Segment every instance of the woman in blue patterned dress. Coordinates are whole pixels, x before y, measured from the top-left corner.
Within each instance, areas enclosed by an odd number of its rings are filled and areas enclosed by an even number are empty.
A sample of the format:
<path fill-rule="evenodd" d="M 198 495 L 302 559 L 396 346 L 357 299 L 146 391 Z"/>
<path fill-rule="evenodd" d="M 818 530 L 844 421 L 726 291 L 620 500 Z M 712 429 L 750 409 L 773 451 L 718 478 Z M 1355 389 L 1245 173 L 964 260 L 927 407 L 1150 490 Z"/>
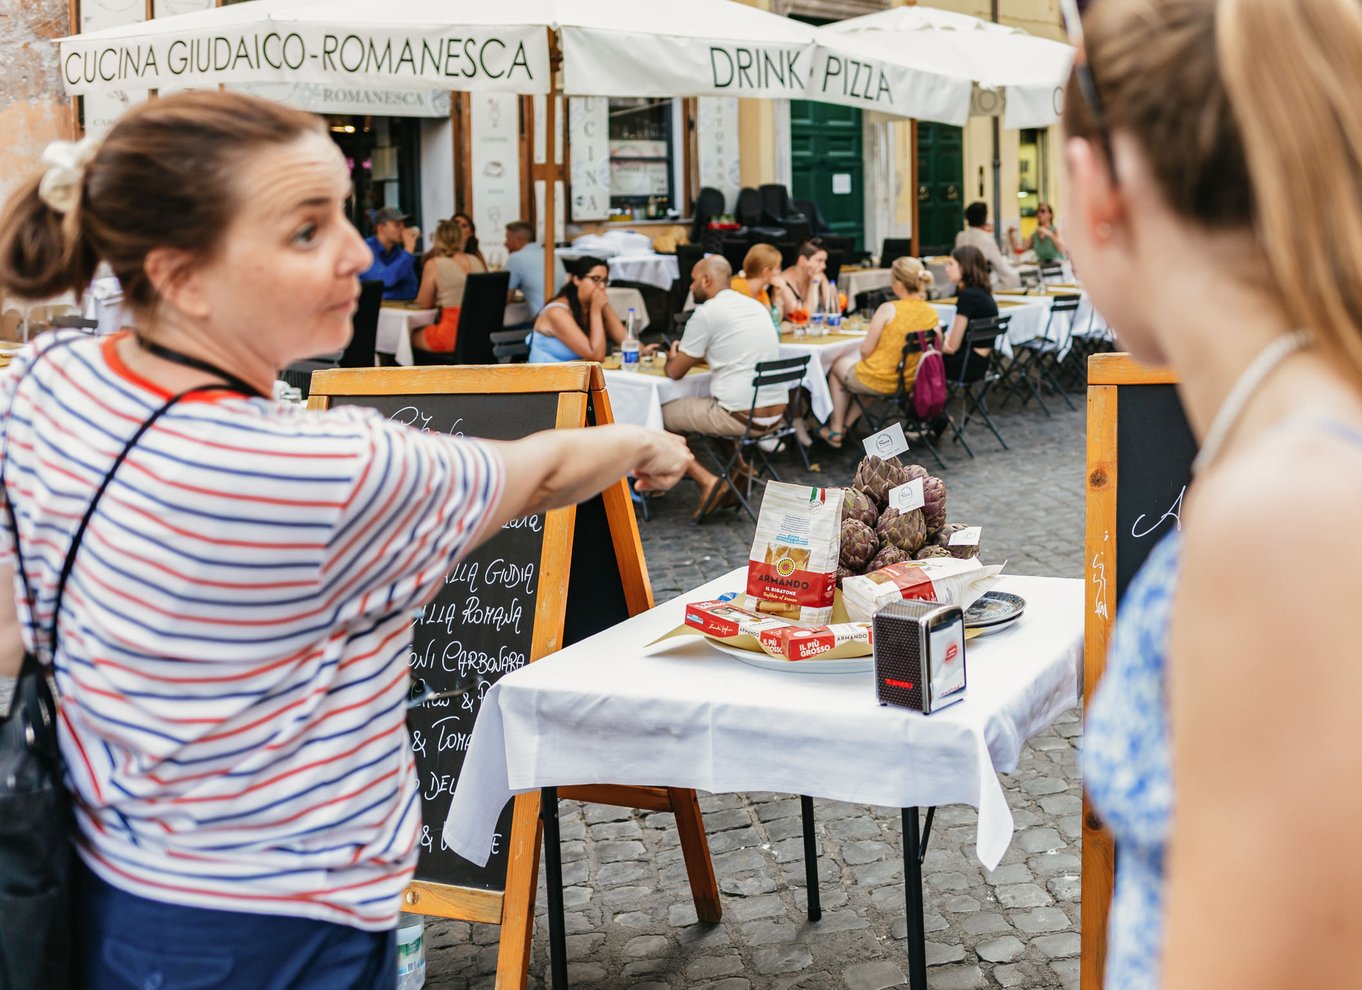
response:
<path fill-rule="evenodd" d="M 1357 738 L 1362 689 L 1355 568 L 1362 544 L 1362 167 L 1362 5 L 1353 0 L 1102 0 L 1091 5 L 1065 102 L 1068 244 L 1094 301 L 1136 359 L 1171 366 L 1201 451 L 1182 510 L 1122 600 L 1106 674 L 1088 716 L 1084 763 L 1089 792 L 1117 840 L 1117 878 L 1107 951 L 1107 990 L 1329 988 L 1362 985 L 1352 951 L 1362 940 L 1362 859 L 1354 845 L 1362 804 L 1362 747 Z"/>

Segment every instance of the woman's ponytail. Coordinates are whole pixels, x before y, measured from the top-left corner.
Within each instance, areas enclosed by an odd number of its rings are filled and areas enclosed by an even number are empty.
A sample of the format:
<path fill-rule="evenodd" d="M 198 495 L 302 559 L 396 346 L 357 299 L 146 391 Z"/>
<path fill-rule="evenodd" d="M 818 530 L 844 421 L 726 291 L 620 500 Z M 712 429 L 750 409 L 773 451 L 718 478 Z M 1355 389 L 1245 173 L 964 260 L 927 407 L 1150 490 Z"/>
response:
<path fill-rule="evenodd" d="M 62 213 L 43 200 L 38 191 L 43 177 L 39 176 L 23 183 L 9 199 L 0 215 L 0 293 L 28 299 L 46 299 L 68 292 L 82 293 L 94 275 L 97 258 L 81 234 L 79 205 Z"/>
<path fill-rule="evenodd" d="M 1222 0 L 1217 9 L 1216 46 L 1220 71 L 1240 134 L 1252 188 L 1256 234 L 1281 300 L 1295 325 L 1310 331 L 1320 350 L 1362 381 L 1362 106 L 1357 97 L 1362 74 L 1362 6 L 1352 0 Z"/>

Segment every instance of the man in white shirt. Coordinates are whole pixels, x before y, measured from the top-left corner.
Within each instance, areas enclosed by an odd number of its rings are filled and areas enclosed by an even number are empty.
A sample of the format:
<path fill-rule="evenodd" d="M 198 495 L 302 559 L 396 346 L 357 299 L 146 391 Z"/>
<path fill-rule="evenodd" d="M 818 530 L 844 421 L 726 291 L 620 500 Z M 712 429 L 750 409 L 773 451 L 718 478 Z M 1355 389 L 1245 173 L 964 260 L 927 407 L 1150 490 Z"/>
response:
<path fill-rule="evenodd" d="M 518 220 L 506 225 L 504 245 L 509 253 L 505 268 L 510 274 L 509 289 L 512 294 L 518 289 L 522 292 L 530 314 L 530 321 L 525 324 L 526 328 L 532 325 L 533 320 L 543 308 L 545 299 L 543 247 L 535 242 L 535 229 L 529 222 Z M 552 294 L 556 294 L 566 281 L 566 273 L 562 261 L 555 256 L 555 283 Z"/>
<path fill-rule="evenodd" d="M 988 205 L 980 200 L 967 206 L 965 213 L 967 227 L 958 233 L 955 242 L 955 247 L 972 246 L 980 250 L 990 265 L 994 288 L 1014 288 L 1020 285 L 1020 277 L 1015 268 L 1004 258 L 988 223 Z"/>
<path fill-rule="evenodd" d="M 697 306 L 686 325 L 682 339 L 670 345 L 665 372 L 671 379 L 679 379 L 703 359 L 711 369 L 710 396 L 678 398 L 662 405 L 664 425 L 671 432 L 738 438 L 744 435 L 750 414 L 756 433 L 779 423 L 790 395 L 784 386 L 764 387 L 754 398 L 752 383 L 757 363 L 779 359 L 779 340 L 768 311 L 752 298 L 729 288 L 733 270 L 723 256 L 711 255 L 701 260 L 693 269 L 691 292 Z M 720 480 L 695 459 L 686 473 L 699 485 L 701 498 L 696 511 L 697 518 Z M 733 491 L 727 488 L 713 499 L 711 509 L 733 502 Z"/>

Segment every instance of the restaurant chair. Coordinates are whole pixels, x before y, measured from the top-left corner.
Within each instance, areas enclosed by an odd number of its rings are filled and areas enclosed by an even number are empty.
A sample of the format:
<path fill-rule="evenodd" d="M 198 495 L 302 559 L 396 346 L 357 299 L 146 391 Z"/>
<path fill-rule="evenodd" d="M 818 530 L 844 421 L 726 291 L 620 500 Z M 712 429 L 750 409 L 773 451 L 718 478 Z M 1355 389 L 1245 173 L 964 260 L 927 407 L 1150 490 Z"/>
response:
<path fill-rule="evenodd" d="M 1070 391 L 1084 391 L 1087 386 L 1087 360 L 1094 354 L 1116 350 L 1115 334 L 1105 323 L 1099 324 L 1095 310 L 1090 305 L 1086 328 L 1082 330 L 1075 328 L 1070 338 L 1069 350 L 1060 363 L 1060 370 L 1056 377 Z"/>
<path fill-rule="evenodd" d="M 912 256 L 912 240 L 908 238 L 885 238 L 882 242 L 879 267 L 885 269 L 891 268 L 894 261 L 901 257 Z"/>
<path fill-rule="evenodd" d="M 281 372 L 281 379 L 298 388 L 305 400 L 309 395 L 312 372 L 340 368 L 374 367 L 376 363 L 375 342 L 384 285 L 381 280 L 361 280 L 360 293 L 355 312 L 352 316 L 352 336 L 344 350 L 331 355 L 324 355 L 293 363 Z"/>
<path fill-rule="evenodd" d="M 913 401 L 913 387 L 904 381 L 908 355 L 921 352 L 921 343 L 916 334 L 910 334 L 906 339 L 896 368 L 897 384 L 894 393 L 878 394 L 866 394 L 849 391 L 852 400 L 861 411 L 861 418 L 866 424 L 866 436 L 876 433 L 894 421 L 901 420 L 906 431 L 917 434 L 916 442 L 925 445 L 938 465 L 943 469 L 947 466 L 935 444 L 932 423 L 918 416 Z"/>
<path fill-rule="evenodd" d="M 1071 411 L 1077 409 L 1056 378 L 1061 358 L 1066 354 L 1081 296 L 1073 294 L 1052 297 L 1045 326 L 1040 335 L 1013 345 L 1014 356 L 1003 387 L 1008 389 L 1009 396 L 1016 394 L 1024 407 L 1033 396 L 1047 416 L 1051 415 L 1040 394 L 1043 388 L 1060 395 Z M 1013 387 L 1011 383 L 1026 386 L 1024 391 L 1019 387 Z M 1057 313 L 1061 317 L 1062 328 L 1056 320 Z M 1031 379 L 1034 370 L 1035 382 Z"/>
<path fill-rule="evenodd" d="M 888 288 L 868 289 L 857 293 L 854 300 L 856 312 L 863 314 L 868 318 L 873 317 L 874 312 L 883 304 L 894 300 L 895 296 L 892 289 Z"/>
<path fill-rule="evenodd" d="M 673 282 L 670 295 L 671 314 L 683 312 L 690 290 L 694 266 L 704 257 L 704 248 L 698 243 L 684 245 L 677 245 L 677 256 L 679 273 L 677 279 Z M 671 325 L 670 317 L 662 326 L 667 327 Z"/>
<path fill-rule="evenodd" d="M 725 213 L 725 200 L 722 192 L 712 187 L 701 187 L 694 202 L 692 228 L 690 240 L 695 245 L 700 245 L 705 238 L 709 222 Z"/>
<path fill-rule="evenodd" d="M 498 364 L 493 346 L 492 333 L 503 330 L 505 308 L 509 290 L 510 272 L 503 271 L 468 274 L 460 310 L 453 364 Z"/>
<path fill-rule="evenodd" d="M 829 248 L 825 272 L 826 281 L 834 283 L 837 281 L 841 270 L 847 259 L 847 251 L 837 248 Z"/>
<path fill-rule="evenodd" d="M 750 187 L 744 187 L 739 192 L 735 208 L 735 215 L 738 222 L 746 227 L 750 232 L 759 233 L 778 241 L 786 239 L 788 233 L 784 227 L 774 224 L 765 224 L 761 198 L 757 190 Z"/>
<path fill-rule="evenodd" d="M 530 348 L 527 342 L 528 331 L 521 329 L 496 331 L 491 334 L 494 355 L 498 363 L 505 364 L 527 362 Z"/>
<path fill-rule="evenodd" d="M 971 459 L 975 456 L 963 435 L 970 421 L 977 414 L 1005 450 L 1009 448 L 993 421 L 988 404 L 989 392 L 1003 379 L 1004 369 L 1001 348 L 1010 327 L 1011 314 L 973 320 L 966 325 L 961 345 L 965 358 L 955 382 L 948 379 L 948 397 L 945 415 L 955 440 L 961 444 Z M 959 396 L 961 404 L 961 420 L 958 425 L 949 414 L 951 403 Z M 990 352 L 986 357 L 975 353 L 975 348 L 989 348 Z M 971 381 L 971 374 L 976 373 L 981 361 L 984 368 L 983 373 Z"/>
<path fill-rule="evenodd" d="M 813 236 L 820 236 L 832 233 L 832 229 L 825 220 L 816 202 L 808 199 L 791 200 L 796 210 L 807 218 L 811 225 Z"/>
<path fill-rule="evenodd" d="M 753 380 L 753 397 L 743 435 L 739 438 L 699 434 L 718 470 L 719 481 L 700 508 L 696 521 L 702 523 L 710 507 L 722 494 L 725 487 L 731 488 L 740 504 L 755 524 L 756 518 L 750 503 L 752 482 L 763 472 L 769 472 L 770 480 L 781 480 L 770 460 L 765 444 L 771 445 L 773 453 L 779 450 L 781 441 L 792 443 L 799 451 L 807 470 L 809 466 L 806 453 L 798 441 L 793 423 L 797 403 L 788 401 L 780 421 L 769 430 L 755 430 L 751 419 L 751 412 L 756 408 L 758 389 L 770 386 L 783 386 L 788 390 L 795 390 L 806 376 L 811 355 L 757 363 Z M 749 454 L 748 463 L 755 473 L 742 475 L 743 486 L 733 474 L 743 453 Z M 734 445 L 726 457 L 715 448 L 720 443 Z M 761 464 L 752 459 L 753 451 Z"/>
<path fill-rule="evenodd" d="M 91 334 L 98 329 L 99 324 L 97 320 L 85 318 L 78 315 L 62 315 L 54 317 L 51 321 L 51 328 L 56 329 L 78 329 Z"/>
<path fill-rule="evenodd" d="M 746 254 L 750 249 L 750 242 L 746 237 L 740 238 L 726 236 L 721 240 L 720 253 L 728 262 L 734 274 L 742 270 Z"/>

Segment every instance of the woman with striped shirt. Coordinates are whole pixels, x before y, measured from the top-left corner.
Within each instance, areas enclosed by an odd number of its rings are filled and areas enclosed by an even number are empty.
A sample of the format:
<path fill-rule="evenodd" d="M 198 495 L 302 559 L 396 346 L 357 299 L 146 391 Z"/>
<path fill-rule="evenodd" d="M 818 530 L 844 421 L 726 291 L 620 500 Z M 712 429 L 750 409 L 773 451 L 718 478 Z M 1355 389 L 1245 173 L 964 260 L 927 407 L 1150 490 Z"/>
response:
<path fill-rule="evenodd" d="M 432 596 L 455 561 L 507 521 L 585 498 L 630 472 L 643 488 L 668 488 L 691 459 L 674 435 L 622 426 L 544 433 L 508 444 L 423 435 L 351 406 L 321 414 L 281 407 L 268 398 L 279 367 L 345 345 L 368 250 L 345 216 L 350 187 L 345 161 L 317 117 L 241 94 L 198 92 L 152 100 L 131 110 L 95 150 L 86 144 L 48 150 L 48 172 L 18 189 L 0 218 L 0 290 L 40 298 L 86 287 L 98 261 L 112 266 L 136 315 L 136 332 L 105 338 L 47 339 L 22 356 L 0 382 L 4 496 L 16 519 L 22 574 L 14 580 L 20 630 L 56 631 L 55 656 L 44 642 L 25 644 L 53 666 L 62 701 L 59 739 L 75 804 L 79 859 L 77 961 L 83 987 L 391 987 L 399 895 L 415 868 L 419 794 L 404 722 L 411 611 Z M 119 465 L 90 519 L 54 617 L 58 578 L 78 521 L 134 432 L 167 405 Z M 16 560 L 8 525 L 0 542 L 7 567 Z"/>

